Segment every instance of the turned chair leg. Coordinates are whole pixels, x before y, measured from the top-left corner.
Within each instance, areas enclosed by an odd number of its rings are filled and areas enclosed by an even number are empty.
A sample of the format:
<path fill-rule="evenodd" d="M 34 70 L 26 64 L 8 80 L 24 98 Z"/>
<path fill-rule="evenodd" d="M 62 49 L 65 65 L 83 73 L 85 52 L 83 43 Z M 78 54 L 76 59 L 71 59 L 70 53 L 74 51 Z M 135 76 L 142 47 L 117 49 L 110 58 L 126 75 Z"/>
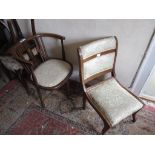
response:
<path fill-rule="evenodd" d="M 133 114 L 132 113 L 132 118 L 133 120 L 131 121 L 136 122 L 137 118 L 136 120 L 136 116 L 137 112 Z"/>
<path fill-rule="evenodd" d="M 83 94 L 83 110 L 87 109 L 86 108 L 86 97 L 84 92 Z"/>
<path fill-rule="evenodd" d="M 105 121 L 104 122 L 104 128 L 102 130 L 102 135 L 106 133 L 109 129 L 110 128 L 109 124 Z"/>
<path fill-rule="evenodd" d="M 36 87 L 39 98 L 41 102 L 41 107 L 44 108 L 45 108 L 45 104 L 44 104 L 40 90 L 37 85 Z"/>

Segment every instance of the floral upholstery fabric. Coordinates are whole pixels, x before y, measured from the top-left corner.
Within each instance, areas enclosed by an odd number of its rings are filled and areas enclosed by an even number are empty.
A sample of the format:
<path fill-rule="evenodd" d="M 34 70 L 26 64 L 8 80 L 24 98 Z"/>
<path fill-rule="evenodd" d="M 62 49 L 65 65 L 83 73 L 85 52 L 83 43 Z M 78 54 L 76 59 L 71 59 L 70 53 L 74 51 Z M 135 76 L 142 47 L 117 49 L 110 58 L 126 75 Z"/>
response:
<path fill-rule="evenodd" d="M 60 60 L 56 59 L 53 59 L 49 60 L 43 63 L 37 67 L 34 71 L 34 73 L 37 79 L 39 85 L 45 87 L 51 87 L 55 86 L 64 80 L 66 77 L 70 72 L 71 68 L 70 64 L 67 63 L 67 62 Z"/>
<path fill-rule="evenodd" d="M 115 125 L 125 118 L 129 116 L 135 112 L 142 108 L 143 104 L 140 102 L 133 96 L 127 91 L 119 85 L 117 81 L 113 78 L 109 78 L 111 79 L 105 80 L 105 81 L 93 86 L 89 87 L 87 91 L 89 96 L 93 101 L 92 104 L 101 112 L 103 116 L 107 121 L 110 126 L 114 126 Z"/>

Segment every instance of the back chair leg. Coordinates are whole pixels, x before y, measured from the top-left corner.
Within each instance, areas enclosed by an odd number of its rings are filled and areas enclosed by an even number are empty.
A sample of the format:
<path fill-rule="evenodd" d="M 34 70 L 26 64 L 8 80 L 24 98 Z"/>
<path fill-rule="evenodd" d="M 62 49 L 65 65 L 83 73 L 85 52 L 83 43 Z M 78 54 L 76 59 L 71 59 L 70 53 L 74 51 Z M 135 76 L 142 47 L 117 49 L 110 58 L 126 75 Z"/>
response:
<path fill-rule="evenodd" d="M 84 92 L 83 94 L 83 110 L 87 109 L 86 108 L 86 97 Z"/>
<path fill-rule="evenodd" d="M 102 130 L 102 135 L 106 133 L 109 129 L 110 127 L 108 123 L 104 120 L 103 123 L 104 121 L 104 128 Z"/>

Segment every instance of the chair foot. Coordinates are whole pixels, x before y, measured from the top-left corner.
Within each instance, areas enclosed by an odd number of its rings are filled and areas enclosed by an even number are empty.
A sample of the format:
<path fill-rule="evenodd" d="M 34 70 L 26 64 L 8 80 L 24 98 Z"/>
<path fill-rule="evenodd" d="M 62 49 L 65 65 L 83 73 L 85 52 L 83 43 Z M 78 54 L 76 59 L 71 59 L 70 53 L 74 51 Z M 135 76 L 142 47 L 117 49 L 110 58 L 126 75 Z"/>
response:
<path fill-rule="evenodd" d="M 104 128 L 102 130 L 102 135 L 103 135 L 108 131 L 110 127 L 106 121 L 104 121 Z"/>
<path fill-rule="evenodd" d="M 136 120 L 136 113 L 132 114 L 132 121 L 135 122 L 136 122 L 137 118 Z"/>
<path fill-rule="evenodd" d="M 84 93 L 83 94 L 83 107 L 82 107 L 84 111 L 86 108 L 86 97 Z"/>
<path fill-rule="evenodd" d="M 45 103 L 44 105 L 43 101 L 41 101 L 41 108 L 44 109 L 45 109 Z"/>
<path fill-rule="evenodd" d="M 23 85 L 29 97 L 31 94 L 31 92 L 27 83 L 27 81 L 25 81 L 24 83 L 23 81 Z"/>
<path fill-rule="evenodd" d="M 45 108 L 45 104 L 44 104 L 40 90 L 38 87 L 39 86 L 36 86 L 37 92 L 41 103 L 41 107 L 44 109 Z"/>
<path fill-rule="evenodd" d="M 45 105 L 42 98 L 41 93 L 39 96 L 41 104 L 41 108 L 44 109 L 45 107 Z"/>

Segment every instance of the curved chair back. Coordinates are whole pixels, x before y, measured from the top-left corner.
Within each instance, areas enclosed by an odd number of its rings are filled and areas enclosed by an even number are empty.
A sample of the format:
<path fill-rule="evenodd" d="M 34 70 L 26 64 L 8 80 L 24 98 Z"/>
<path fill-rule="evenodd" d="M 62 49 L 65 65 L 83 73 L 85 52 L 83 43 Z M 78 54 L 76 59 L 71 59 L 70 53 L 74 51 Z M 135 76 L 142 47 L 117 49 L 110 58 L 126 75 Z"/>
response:
<path fill-rule="evenodd" d="M 55 34 L 47 33 L 41 33 L 22 40 L 17 43 L 16 45 L 11 48 L 11 52 L 16 59 L 20 61 L 23 65 L 25 69 L 28 73 L 31 73 L 31 68 L 33 69 L 37 67 L 39 63 L 43 62 L 49 59 L 48 56 L 46 47 L 45 47 L 43 39 L 46 38 L 52 38 L 59 39 L 61 41 L 62 53 L 63 60 L 65 60 L 65 53 L 63 43 L 63 39 L 64 41 L 65 37 Z"/>

